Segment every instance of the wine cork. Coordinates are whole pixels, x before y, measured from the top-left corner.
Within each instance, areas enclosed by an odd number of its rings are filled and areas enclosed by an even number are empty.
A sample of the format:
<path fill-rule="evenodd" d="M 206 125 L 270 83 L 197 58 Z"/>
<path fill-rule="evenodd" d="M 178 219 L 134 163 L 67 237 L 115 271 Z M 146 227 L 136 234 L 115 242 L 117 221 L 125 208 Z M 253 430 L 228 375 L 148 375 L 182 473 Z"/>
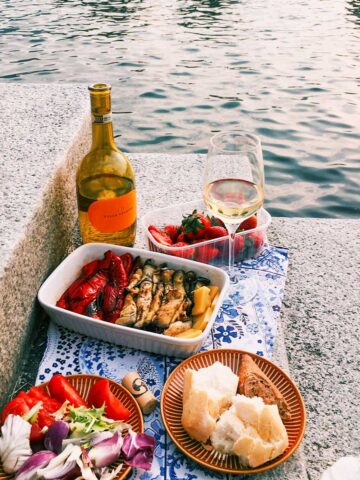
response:
<path fill-rule="evenodd" d="M 137 372 L 133 371 L 128 373 L 127 375 L 123 377 L 122 384 L 132 395 L 135 399 L 139 405 L 141 409 L 144 414 L 148 414 L 152 412 L 155 408 L 157 404 L 157 400 L 153 394 L 149 389 L 143 380 L 142 380 Z"/>

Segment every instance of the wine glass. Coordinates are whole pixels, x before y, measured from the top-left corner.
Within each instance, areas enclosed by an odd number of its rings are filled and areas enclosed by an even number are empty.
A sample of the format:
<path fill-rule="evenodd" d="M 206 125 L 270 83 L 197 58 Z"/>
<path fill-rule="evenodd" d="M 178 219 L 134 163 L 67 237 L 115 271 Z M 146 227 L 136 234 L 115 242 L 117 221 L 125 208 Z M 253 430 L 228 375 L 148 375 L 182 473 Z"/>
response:
<path fill-rule="evenodd" d="M 263 205 L 264 197 L 264 171 L 261 144 L 259 137 L 245 131 L 229 131 L 219 133 L 211 138 L 205 168 L 203 180 L 203 195 L 205 204 L 212 214 L 223 221 L 229 234 L 229 252 L 228 273 L 232 284 L 236 284 L 241 297 L 240 303 L 247 303 L 256 295 L 257 285 L 254 279 L 239 280 L 234 267 L 235 251 L 235 233 L 240 223 L 252 215 Z"/>

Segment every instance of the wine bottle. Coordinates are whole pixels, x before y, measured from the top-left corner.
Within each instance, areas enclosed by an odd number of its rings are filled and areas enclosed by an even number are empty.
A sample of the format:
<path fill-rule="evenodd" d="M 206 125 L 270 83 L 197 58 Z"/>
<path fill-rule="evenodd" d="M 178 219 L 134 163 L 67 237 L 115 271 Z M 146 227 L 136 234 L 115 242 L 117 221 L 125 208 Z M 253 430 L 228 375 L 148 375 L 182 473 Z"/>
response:
<path fill-rule="evenodd" d="M 82 160 L 78 168 L 76 182 L 80 229 L 83 243 L 96 242 L 112 243 L 127 246 L 133 246 L 136 232 L 136 196 L 134 171 L 128 157 L 118 149 L 114 141 L 111 114 L 111 88 L 108 84 L 99 83 L 89 86 L 91 104 L 92 124 L 92 145 L 90 150 Z"/>

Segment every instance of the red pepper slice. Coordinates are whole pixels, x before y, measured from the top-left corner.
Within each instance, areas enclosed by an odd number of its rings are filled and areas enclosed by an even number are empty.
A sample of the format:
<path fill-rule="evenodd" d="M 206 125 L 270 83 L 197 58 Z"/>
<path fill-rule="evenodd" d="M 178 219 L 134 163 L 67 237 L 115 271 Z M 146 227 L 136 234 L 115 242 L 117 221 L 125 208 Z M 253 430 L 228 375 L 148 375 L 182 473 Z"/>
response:
<path fill-rule="evenodd" d="M 82 267 L 82 274 L 86 276 L 87 277 L 91 276 L 96 272 L 99 270 L 99 260 L 93 260 L 93 261 L 87 264 Z"/>
<path fill-rule="evenodd" d="M 27 395 L 31 399 L 32 399 L 35 405 L 38 401 L 42 401 L 43 405 L 43 409 L 50 413 L 52 413 L 60 409 L 62 403 L 46 394 L 46 393 L 42 387 L 31 387 Z"/>
<path fill-rule="evenodd" d="M 42 440 L 44 436 L 44 434 L 42 431 L 42 426 L 41 428 L 38 422 L 36 422 L 32 424 L 31 428 L 30 437 L 30 441 L 33 442 L 37 442 Z"/>
<path fill-rule="evenodd" d="M 120 258 L 124 267 L 127 276 L 128 278 L 132 269 L 133 263 L 133 258 L 131 254 L 130 253 L 126 253 L 122 255 L 121 254 Z"/>
<path fill-rule="evenodd" d="M 11 414 L 21 416 L 27 413 L 30 409 L 23 397 L 21 398 L 15 397 L 15 398 L 11 400 L 5 406 L 2 412 L 1 417 L 1 422 L 2 424 L 6 421 L 7 416 Z"/>
<path fill-rule="evenodd" d="M 107 379 L 101 379 L 96 382 L 90 390 L 88 400 L 89 404 L 97 408 L 102 407 L 105 403 L 105 415 L 109 418 L 116 420 L 122 420 L 127 421 L 130 415 L 130 412 L 115 395 L 111 392 L 109 382 Z"/>
<path fill-rule="evenodd" d="M 55 374 L 51 379 L 49 383 L 49 388 L 51 396 L 57 400 L 62 403 L 68 400 L 70 404 L 76 407 L 82 406 L 89 407 L 79 394 L 66 379 L 63 375 L 59 374 Z"/>

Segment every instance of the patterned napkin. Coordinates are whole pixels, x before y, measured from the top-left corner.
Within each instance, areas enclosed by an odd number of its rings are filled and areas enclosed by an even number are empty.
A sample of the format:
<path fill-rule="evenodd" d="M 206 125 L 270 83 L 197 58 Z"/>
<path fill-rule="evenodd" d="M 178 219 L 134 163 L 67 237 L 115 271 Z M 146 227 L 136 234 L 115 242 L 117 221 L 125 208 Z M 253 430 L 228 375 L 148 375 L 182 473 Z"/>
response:
<path fill-rule="evenodd" d="M 250 351 L 270 359 L 272 355 L 276 338 L 277 326 L 284 289 L 288 262 L 287 249 L 267 245 L 260 256 L 237 265 L 239 277 L 255 277 L 258 283 L 258 292 L 253 301 L 243 306 L 239 306 L 239 294 L 236 290 L 236 286 L 231 286 L 226 299 L 221 308 L 211 333 L 203 347 L 203 350 L 217 348 L 236 348 Z M 51 322 L 49 326 L 47 348 L 40 366 L 37 378 L 38 383 L 46 381 L 55 373 L 71 374 L 75 373 L 96 374 L 121 382 L 123 376 L 130 371 L 137 371 L 159 400 L 163 385 L 173 368 L 179 364 L 181 360 L 118 346 L 78 334 L 58 326 Z M 211 478 L 224 479 L 224 475 L 204 469 L 186 457 L 179 451 L 166 434 L 158 407 L 155 411 L 145 417 L 146 432 L 155 436 L 157 445 L 153 464 L 150 472 L 133 471 L 131 479 L 152 480 L 172 479 L 177 480 L 194 480 Z"/>

